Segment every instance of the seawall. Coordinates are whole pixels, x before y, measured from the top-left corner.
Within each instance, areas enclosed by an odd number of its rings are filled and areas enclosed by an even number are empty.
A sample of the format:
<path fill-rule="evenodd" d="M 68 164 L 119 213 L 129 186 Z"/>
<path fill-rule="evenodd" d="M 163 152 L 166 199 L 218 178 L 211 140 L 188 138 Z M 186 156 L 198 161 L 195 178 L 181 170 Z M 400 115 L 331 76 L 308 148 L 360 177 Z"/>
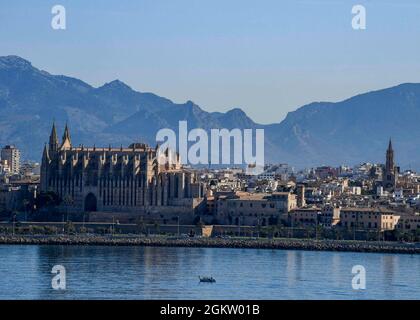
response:
<path fill-rule="evenodd" d="M 365 252 L 388 253 L 420 254 L 420 244 L 415 244 L 391 242 L 376 242 L 333 240 L 279 239 L 244 239 L 196 238 L 147 237 L 131 236 L 109 236 L 87 235 L 52 235 L 48 236 L 8 235 L 2 235 L 0 238 L 0 244 L 27 245 L 95 245 L 118 246 L 155 246 L 178 247 L 196 247 L 258 249 L 308 250 L 317 251 Z"/>

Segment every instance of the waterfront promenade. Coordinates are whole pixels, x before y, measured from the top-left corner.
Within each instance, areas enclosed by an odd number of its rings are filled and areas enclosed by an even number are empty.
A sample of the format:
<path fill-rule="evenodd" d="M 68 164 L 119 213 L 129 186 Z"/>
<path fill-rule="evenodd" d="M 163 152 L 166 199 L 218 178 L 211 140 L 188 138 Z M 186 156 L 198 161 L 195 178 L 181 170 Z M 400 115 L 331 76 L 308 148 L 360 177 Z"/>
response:
<path fill-rule="evenodd" d="M 22 245 L 26 244 L 41 245 L 92 245 L 115 246 L 145 246 L 168 247 L 196 247 L 258 249 L 310 250 L 313 251 L 341 251 L 356 252 L 389 253 L 420 254 L 420 243 L 385 242 L 375 241 L 325 240 L 299 239 L 289 239 L 279 238 L 273 239 L 251 238 L 211 238 L 193 237 L 194 238 L 185 237 L 150 236 L 106 235 L 0 235 L 0 244 L 9 244 Z"/>

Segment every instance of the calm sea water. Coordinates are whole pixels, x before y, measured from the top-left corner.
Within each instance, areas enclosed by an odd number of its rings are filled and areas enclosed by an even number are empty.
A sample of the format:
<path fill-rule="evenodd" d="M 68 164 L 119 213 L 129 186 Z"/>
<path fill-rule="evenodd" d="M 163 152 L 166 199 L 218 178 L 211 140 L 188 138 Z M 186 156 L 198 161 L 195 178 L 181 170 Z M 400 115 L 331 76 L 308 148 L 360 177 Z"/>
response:
<path fill-rule="evenodd" d="M 18 246 L 0 245 L 0 299 L 420 299 L 420 255 L 323 252 L 246 249 L 134 247 L 68 246 Z M 58 263 L 66 268 L 67 289 L 62 292 L 51 289 L 51 268 Z M 363 265 L 366 270 L 366 289 L 358 291 L 352 289 L 351 281 L 353 276 L 351 270 L 354 265 Z M 198 282 L 198 275 L 211 275 L 217 280 L 216 284 Z"/>

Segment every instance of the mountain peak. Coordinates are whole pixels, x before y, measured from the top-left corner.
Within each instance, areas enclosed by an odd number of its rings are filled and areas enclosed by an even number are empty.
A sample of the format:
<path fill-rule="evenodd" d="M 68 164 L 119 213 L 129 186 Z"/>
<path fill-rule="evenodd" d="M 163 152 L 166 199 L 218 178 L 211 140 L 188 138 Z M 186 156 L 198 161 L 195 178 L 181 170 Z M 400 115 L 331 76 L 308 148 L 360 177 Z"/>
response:
<path fill-rule="evenodd" d="M 32 64 L 28 61 L 18 56 L 14 55 L 11 55 L 7 56 L 0 56 L 0 68 L 14 68 L 25 69 L 32 68 Z"/>
<path fill-rule="evenodd" d="M 246 116 L 246 114 L 241 108 L 235 107 L 237 108 L 230 109 L 230 110 L 225 113 L 228 114 L 229 114 L 237 116 L 237 115 Z"/>
<path fill-rule="evenodd" d="M 104 84 L 104 85 L 98 88 L 99 89 L 117 89 L 132 90 L 132 88 L 123 82 L 118 79 L 116 79 L 112 81 Z"/>
<path fill-rule="evenodd" d="M 193 107 L 198 105 L 196 104 L 192 101 L 191 100 L 187 100 L 185 103 L 186 107 L 187 106 Z"/>

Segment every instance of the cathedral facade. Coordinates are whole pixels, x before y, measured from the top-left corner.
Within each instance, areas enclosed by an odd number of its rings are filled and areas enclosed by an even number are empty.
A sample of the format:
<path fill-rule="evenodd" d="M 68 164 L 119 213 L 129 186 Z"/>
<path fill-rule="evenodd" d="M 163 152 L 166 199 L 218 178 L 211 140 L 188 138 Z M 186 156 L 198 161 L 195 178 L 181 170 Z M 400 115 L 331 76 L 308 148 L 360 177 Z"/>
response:
<path fill-rule="evenodd" d="M 203 206 L 205 190 L 205 185 L 199 181 L 195 172 L 182 168 L 179 158 L 163 164 L 159 164 L 159 147 L 152 148 L 142 143 L 133 143 L 127 148 L 109 148 L 86 147 L 82 145 L 76 148 L 72 145 L 69 129 L 66 124 L 62 141 L 58 140 L 56 129 L 53 125 L 48 145 L 44 146 L 41 168 L 41 192 L 54 192 L 62 200 L 58 210 L 78 214 L 87 212 L 90 221 L 104 221 L 115 218 L 121 221 L 133 221 L 140 217 L 146 221 L 152 221 L 160 223 L 171 223 L 175 220 L 185 223 L 192 223 Z"/>

